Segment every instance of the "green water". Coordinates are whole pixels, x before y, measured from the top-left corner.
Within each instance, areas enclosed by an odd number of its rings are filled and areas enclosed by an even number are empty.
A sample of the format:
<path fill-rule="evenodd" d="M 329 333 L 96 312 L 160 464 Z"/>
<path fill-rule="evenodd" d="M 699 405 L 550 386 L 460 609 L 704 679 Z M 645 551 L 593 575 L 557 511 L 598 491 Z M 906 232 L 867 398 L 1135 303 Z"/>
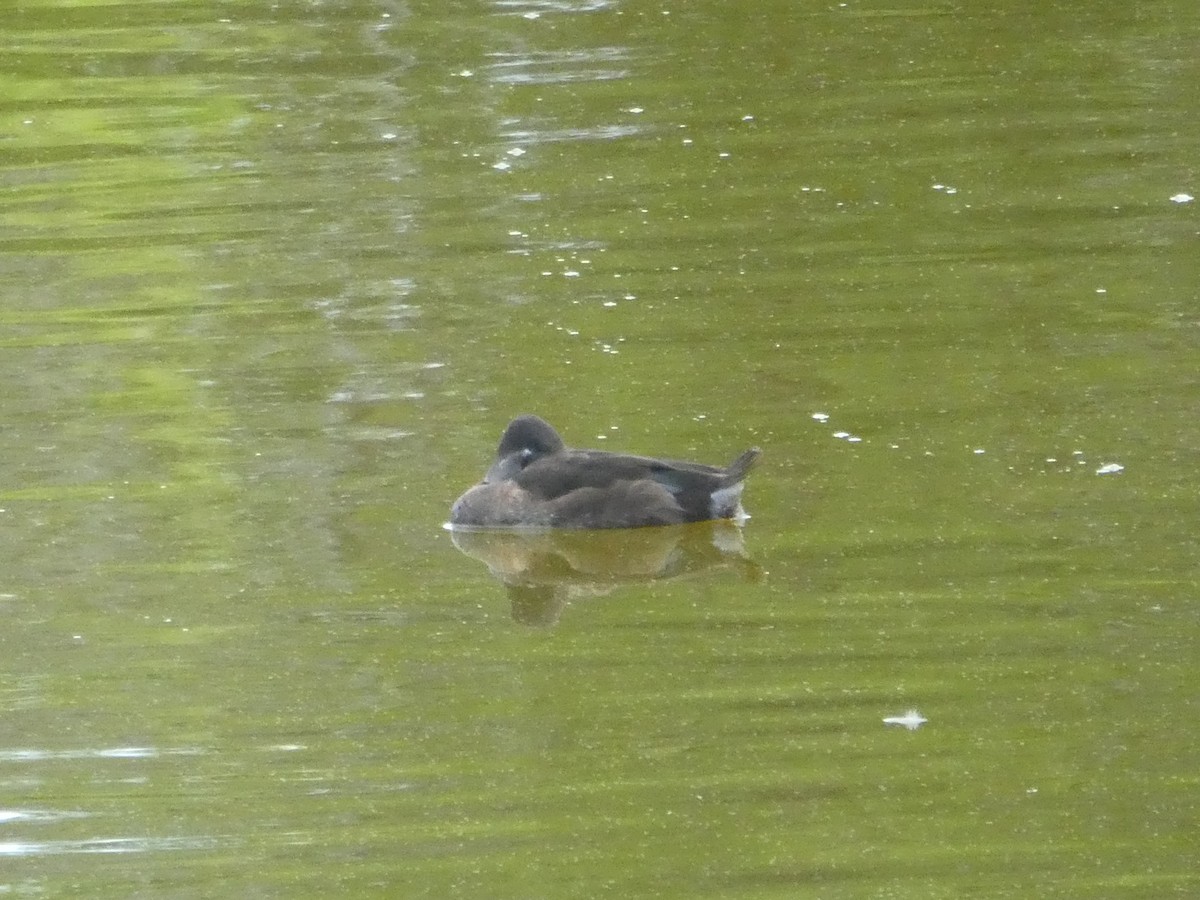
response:
<path fill-rule="evenodd" d="M 698 2 L 348 3 L 25 3 L 0 18 L 0 473 L 0 895 L 63 897 L 1179 897 L 1200 894 L 1195 670 L 1200 656 L 1196 471 L 1200 456 L 1200 316 L 1196 159 L 1199 9 L 1188 1 L 1016 7 Z M 544 415 L 570 443 L 724 463 L 751 444 L 765 451 L 743 498 L 752 517 L 740 533 L 703 528 L 611 538 L 472 545 L 442 530 L 451 501 L 485 471 L 504 422 L 520 411 Z M 913 732 L 881 721 L 911 708 L 929 720 Z"/>

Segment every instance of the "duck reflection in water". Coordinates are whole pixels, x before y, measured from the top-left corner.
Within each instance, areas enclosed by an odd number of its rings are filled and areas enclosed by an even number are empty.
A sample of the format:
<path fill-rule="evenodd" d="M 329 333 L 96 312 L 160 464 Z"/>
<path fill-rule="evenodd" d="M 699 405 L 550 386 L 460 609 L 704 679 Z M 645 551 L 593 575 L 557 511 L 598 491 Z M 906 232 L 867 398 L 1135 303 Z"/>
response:
<path fill-rule="evenodd" d="M 731 572 L 744 581 L 759 581 L 763 572 L 745 553 L 741 528 L 728 520 L 667 527 L 601 531 L 506 530 L 452 529 L 451 538 L 458 550 L 484 563 L 507 590 L 514 620 L 530 626 L 554 625 L 566 604 L 601 597 L 628 585 Z"/>
<path fill-rule="evenodd" d="M 484 562 L 509 589 L 515 619 L 537 625 L 555 621 L 563 604 L 569 600 L 606 593 L 623 583 L 675 577 L 684 573 L 733 564 L 741 572 L 757 578 L 758 570 L 745 556 L 739 525 L 748 517 L 740 506 L 744 480 L 761 453 L 756 447 L 746 451 L 726 467 L 593 450 L 568 449 L 554 428 L 537 416 L 523 415 L 511 421 L 502 435 L 494 461 L 481 483 L 467 490 L 453 505 L 448 525 L 459 550 Z"/>

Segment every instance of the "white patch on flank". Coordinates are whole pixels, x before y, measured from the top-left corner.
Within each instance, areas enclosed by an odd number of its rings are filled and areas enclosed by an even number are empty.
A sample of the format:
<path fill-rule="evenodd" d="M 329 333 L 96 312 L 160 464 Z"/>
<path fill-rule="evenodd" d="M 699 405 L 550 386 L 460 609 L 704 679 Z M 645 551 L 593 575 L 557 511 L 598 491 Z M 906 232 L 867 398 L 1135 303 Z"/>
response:
<path fill-rule="evenodd" d="M 744 487 L 743 482 L 717 489 L 712 492 L 710 502 L 710 515 L 714 518 L 724 518 L 728 517 L 737 518 L 739 514 L 745 515 L 740 510 L 740 498 Z"/>

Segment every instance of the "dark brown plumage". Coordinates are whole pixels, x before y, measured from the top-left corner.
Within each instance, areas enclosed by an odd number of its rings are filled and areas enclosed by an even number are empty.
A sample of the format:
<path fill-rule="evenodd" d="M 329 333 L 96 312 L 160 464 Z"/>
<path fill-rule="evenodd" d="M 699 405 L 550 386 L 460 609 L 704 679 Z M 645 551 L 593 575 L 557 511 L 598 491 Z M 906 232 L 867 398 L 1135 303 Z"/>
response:
<path fill-rule="evenodd" d="M 513 420 L 502 435 L 495 460 L 482 482 L 464 493 L 451 507 L 451 525 L 475 527 L 625 528 L 743 517 L 740 500 L 744 480 L 761 452 L 751 448 L 726 467 L 593 450 L 567 448 L 553 427 L 537 416 L 523 415 Z"/>

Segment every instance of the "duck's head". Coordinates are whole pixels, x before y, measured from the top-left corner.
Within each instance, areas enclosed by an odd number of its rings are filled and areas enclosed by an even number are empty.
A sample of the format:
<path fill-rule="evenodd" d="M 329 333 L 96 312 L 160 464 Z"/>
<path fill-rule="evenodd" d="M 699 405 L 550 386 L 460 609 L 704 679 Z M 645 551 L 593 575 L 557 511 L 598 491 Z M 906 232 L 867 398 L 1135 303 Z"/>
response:
<path fill-rule="evenodd" d="M 535 415 L 523 415 L 512 420 L 506 428 L 498 445 L 496 459 L 485 476 L 484 483 L 493 483 L 513 478 L 529 465 L 541 457 L 564 450 L 565 445 L 555 429 L 546 421 Z"/>

